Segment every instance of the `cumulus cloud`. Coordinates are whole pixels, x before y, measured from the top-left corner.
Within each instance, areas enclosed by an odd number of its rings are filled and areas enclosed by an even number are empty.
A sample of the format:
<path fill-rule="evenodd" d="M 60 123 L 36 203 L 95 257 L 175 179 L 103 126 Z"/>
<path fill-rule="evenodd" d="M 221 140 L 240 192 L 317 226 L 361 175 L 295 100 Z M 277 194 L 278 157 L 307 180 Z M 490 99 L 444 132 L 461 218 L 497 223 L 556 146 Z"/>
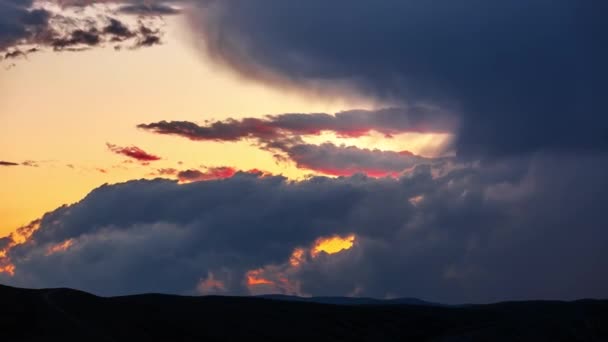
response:
<path fill-rule="evenodd" d="M 603 82 L 608 76 L 608 23 L 604 19 L 608 11 L 608 3 L 603 1 L 539 0 L 521 0 L 497 2 L 474 0 L 422 2 L 413 0 L 389 0 L 371 4 L 365 0 L 339 1 L 310 0 L 296 4 L 280 0 L 258 1 L 228 0 L 199 2 L 198 9 L 189 13 L 192 30 L 199 35 L 207 53 L 218 62 L 243 75 L 263 82 L 288 83 L 306 87 L 312 84 L 346 84 L 357 87 L 361 92 L 383 100 L 430 103 L 458 114 L 461 120 L 456 140 L 457 150 L 461 156 L 478 157 L 509 156 L 543 150 L 606 150 L 608 146 L 608 122 Z"/>
<path fill-rule="evenodd" d="M 111 152 L 131 158 L 141 162 L 146 162 L 157 161 L 161 159 L 160 157 L 149 153 L 136 146 L 123 147 L 108 143 L 106 145 Z"/>
<path fill-rule="evenodd" d="M 430 166 L 419 166 L 398 179 L 389 178 L 375 179 L 360 175 L 338 178 L 315 177 L 301 181 L 290 181 L 282 177 L 238 173 L 230 178 L 181 184 L 168 180 L 142 180 L 99 187 L 76 204 L 63 206 L 43 216 L 39 223 L 27 231 L 31 236 L 7 250 L 2 260 L 4 267 L 12 266 L 13 275 L 0 271 L 0 281 L 13 285 L 39 287 L 69 286 L 105 295 L 145 292 L 246 294 L 266 291 L 318 295 L 346 295 L 354 292 L 364 296 L 411 296 L 446 302 L 481 302 L 507 299 L 604 297 L 608 296 L 608 279 L 602 270 L 607 268 L 605 219 L 605 201 L 597 200 L 607 193 L 608 158 L 599 156 L 585 158 L 538 156 L 531 159 L 519 159 L 496 163 L 467 165 L 435 177 Z M 352 246 L 312 253 L 320 237 L 351 236 Z"/>

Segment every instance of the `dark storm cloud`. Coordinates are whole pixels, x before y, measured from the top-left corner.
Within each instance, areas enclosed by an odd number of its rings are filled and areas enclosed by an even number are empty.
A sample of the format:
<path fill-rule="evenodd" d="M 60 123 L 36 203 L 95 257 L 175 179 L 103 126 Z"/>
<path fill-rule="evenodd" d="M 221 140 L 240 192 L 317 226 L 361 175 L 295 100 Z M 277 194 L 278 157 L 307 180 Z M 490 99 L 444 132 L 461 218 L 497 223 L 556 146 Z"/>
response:
<path fill-rule="evenodd" d="M 430 167 L 419 167 L 399 179 L 372 179 L 360 175 L 334 179 L 319 177 L 293 183 L 281 177 L 238 173 L 232 178 L 183 184 L 165 180 L 143 180 L 99 187 L 77 204 L 62 207 L 44 216 L 29 242 L 12 248 L 6 255 L 15 267 L 15 275 L 0 274 L 1 282 L 14 285 L 38 287 L 68 286 L 103 294 L 121 294 L 139 292 L 194 293 L 196 288 L 223 288 L 224 293 L 245 294 L 247 271 L 258 270 L 260 276 L 278 272 L 303 293 L 315 295 L 344 295 L 355 292 L 364 296 L 411 296 L 446 302 L 491 301 L 505 299 L 607 297 L 608 278 L 602 270 L 608 267 L 605 224 L 606 201 L 598 200 L 608 195 L 608 158 L 600 156 L 578 157 L 537 156 L 530 160 L 521 159 L 461 167 L 439 177 L 433 177 Z M 345 235 L 351 233 L 357 235 L 353 248 L 334 255 L 304 256 L 301 266 L 293 267 L 288 264 L 294 248 L 307 248 L 320 236 Z"/>
<path fill-rule="evenodd" d="M 608 2 L 597 0 L 531 0 L 495 1 L 472 0 L 450 1 L 389 0 L 371 3 L 363 0 L 312 0 L 295 3 L 281 0 L 254 1 L 242 0 L 203 1 L 191 17 L 192 27 L 202 34 L 208 53 L 216 60 L 249 77 L 265 81 L 278 79 L 296 85 L 349 83 L 365 93 L 379 98 L 410 103 L 432 103 L 458 112 L 462 120 L 456 142 L 458 154 L 466 156 L 501 156 L 543 150 L 606 150 L 608 146 L 608 124 L 605 83 L 608 78 Z"/>

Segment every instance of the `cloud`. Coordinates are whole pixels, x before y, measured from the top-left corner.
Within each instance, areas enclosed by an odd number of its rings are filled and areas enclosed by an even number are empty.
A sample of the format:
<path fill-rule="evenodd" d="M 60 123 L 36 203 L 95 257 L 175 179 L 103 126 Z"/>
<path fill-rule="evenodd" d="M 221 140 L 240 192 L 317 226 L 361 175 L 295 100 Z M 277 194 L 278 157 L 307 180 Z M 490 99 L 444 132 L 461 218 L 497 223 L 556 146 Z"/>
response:
<path fill-rule="evenodd" d="M 178 172 L 178 170 L 174 168 L 160 168 L 162 169 L 157 169 L 157 173 L 160 175 L 176 175 Z"/>
<path fill-rule="evenodd" d="M 161 159 L 160 157 L 149 153 L 136 146 L 123 147 L 108 143 L 106 145 L 111 152 L 128 157 L 136 160 L 142 162 L 146 162 L 157 161 Z"/>
<path fill-rule="evenodd" d="M 145 3 L 141 3 L 139 4 L 130 4 L 121 6 L 118 11 L 121 13 L 133 15 L 148 15 L 146 16 L 155 15 L 173 15 L 180 14 L 181 10 L 177 8 L 161 3 L 151 3 L 153 4 Z"/>
<path fill-rule="evenodd" d="M 208 168 L 204 171 L 192 169 L 181 171 L 177 173 L 177 177 L 180 182 L 193 182 L 210 180 L 217 179 L 229 178 L 233 176 L 237 171 L 235 168 L 223 166 L 224 167 L 212 167 Z"/>
<path fill-rule="evenodd" d="M 39 167 L 39 162 L 31 160 L 26 160 L 28 161 L 24 161 L 21 165 L 31 167 Z"/>
<path fill-rule="evenodd" d="M 421 2 L 413 0 L 390 0 L 372 4 L 365 0 L 337 1 L 310 0 L 297 5 L 280 0 L 261 1 L 214 0 L 200 2 L 196 10 L 188 13 L 193 31 L 200 36 L 206 52 L 216 61 L 248 78 L 280 86 L 286 84 L 304 87 L 318 85 L 355 87 L 361 93 L 392 102 L 429 103 L 459 116 L 460 123 L 455 142 L 459 155 L 474 158 L 511 156 L 549 150 L 605 151 L 608 147 L 608 120 L 605 114 L 607 110 L 603 85 L 608 76 L 608 24 L 604 19 L 608 4 L 602 1 L 540 0 L 518 0 L 499 3 L 475 0 Z"/>
<path fill-rule="evenodd" d="M 108 8 L 96 7 L 95 2 L 84 4 L 75 4 L 63 3 L 61 7 L 53 3 L 35 3 L 31 1 L 13 0 L 1 0 L 0 5 L 0 55 L 4 60 L 25 57 L 31 53 L 43 51 L 47 48 L 57 51 L 80 51 L 106 44 L 124 43 L 132 49 L 160 44 L 162 33 L 159 27 L 159 19 L 155 13 L 146 14 L 142 13 L 136 27 L 131 27 Z M 90 8 L 95 11 L 95 15 L 84 14 L 83 8 Z"/>
<path fill-rule="evenodd" d="M 303 169 L 313 170 L 326 175 L 343 176 L 348 176 L 357 173 L 363 173 L 375 177 L 396 176 L 406 170 L 422 164 L 437 163 L 439 159 L 426 158 L 414 155 L 407 151 L 399 152 L 363 149 L 352 146 L 337 146 L 332 143 L 324 143 L 320 145 L 306 144 L 298 144 L 290 146 L 280 146 L 281 150 L 286 153 L 288 159 L 294 162 L 297 167 Z"/>
<path fill-rule="evenodd" d="M 21 164 L 18 163 L 10 162 L 6 161 L 0 161 L 0 166 L 17 166 Z"/>
<path fill-rule="evenodd" d="M 439 159 L 424 158 L 405 151 L 400 152 L 363 149 L 352 146 L 336 145 L 332 143 L 326 143 L 319 145 L 307 144 L 299 137 L 309 135 L 318 135 L 324 132 L 332 132 L 341 137 L 359 137 L 374 132 L 383 133 L 388 140 L 395 134 L 414 132 L 432 133 L 445 132 L 455 129 L 456 123 L 452 117 L 431 107 L 425 106 L 413 106 L 411 107 L 382 109 L 373 111 L 355 110 L 340 112 L 333 115 L 322 113 L 303 114 L 295 113 L 272 115 L 261 118 L 228 119 L 223 121 L 208 122 L 204 125 L 183 121 L 165 121 L 138 125 L 139 128 L 159 134 L 180 136 L 197 141 L 209 141 L 230 142 L 248 139 L 255 141 L 260 148 L 270 151 L 281 161 L 292 161 L 298 168 L 307 169 L 329 175 L 351 175 L 357 173 L 365 173 L 370 176 L 395 176 L 407 169 L 419 164 L 439 162 Z"/>
<path fill-rule="evenodd" d="M 315 295 L 345 295 L 355 292 L 362 296 L 409 296 L 444 302 L 483 302 L 509 299 L 607 297 L 608 277 L 601 270 L 607 267 L 604 195 L 608 194 L 608 158 L 604 155 L 582 156 L 538 156 L 466 165 L 439 176 L 435 176 L 431 166 L 419 166 L 397 179 L 389 178 L 374 179 L 360 175 L 338 178 L 314 177 L 300 181 L 291 181 L 281 177 L 238 173 L 229 178 L 181 184 L 168 180 L 141 180 L 103 186 L 94 190 L 78 203 L 64 206 L 44 215 L 38 224 L 22 231 L 28 238 L 8 249 L 1 265 L 15 273 L 0 272 L 0 282 L 18 286 L 43 287 L 69 286 L 105 295 L 143 292 L 248 294 L 274 291 Z M 340 236 L 339 248 L 315 248 L 321 241 L 330 241 Z"/>
<path fill-rule="evenodd" d="M 449 114 L 432 107 L 420 105 L 400 108 L 387 108 L 373 111 L 359 110 L 354 110 L 339 112 L 333 115 L 324 113 L 291 113 L 275 115 L 269 115 L 263 118 L 228 119 L 223 121 L 215 121 L 200 125 L 192 122 L 182 121 L 163 121 L 155 123 L 137 125 L 139 128 L 151 131 L 158 134 L 179 135 L 193 140 L 226 141 L 236 141 L 248 138 L 255 138 L 265 140 L 271 140 L 291 135 L 317 135 L 323 132 L 331 132 L 344 137 L 356 137 L 368 134 L 373 131 L 389 135 L 410 132 L 437 133 L 448 133 L 456 129 L 457 124 L 454 117 Z"/>

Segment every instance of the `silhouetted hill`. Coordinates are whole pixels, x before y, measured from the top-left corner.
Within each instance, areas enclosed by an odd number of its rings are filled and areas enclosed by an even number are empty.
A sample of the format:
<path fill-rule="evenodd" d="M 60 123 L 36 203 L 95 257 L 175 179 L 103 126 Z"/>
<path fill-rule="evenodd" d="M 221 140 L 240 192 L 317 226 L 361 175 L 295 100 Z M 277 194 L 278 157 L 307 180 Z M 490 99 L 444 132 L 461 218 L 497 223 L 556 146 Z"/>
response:
<path fill-rule="evenodd" d="M 442 306 L 442 304 L 429 302 L 415 298 L 405 298 L 385 299 L 387 300 L 373 298 L 361 297 L 303 297 L 275 294 L 270 295 L 261 295 L 256 297 L 261 298 L 288 301 L 308 302 L 315 303 L 341 305 L 412 305 L 435 306 Z"/>
<path fill-rule="evenodd" d="M 296 340 L 333 341 L 601 341 L 608 341 L 608 301 L 586 300 L 571 302 L 543 301 L 515 302 L 457 307 L 397 304 L 381 305 L 364 303 L 355 305 L 334 305 L 303 301 L 270 299 L 257 297 L 190 297 L 153 294 L 106 298 L 68 289 L 54 289 L 32 290 L 0 286 L 0 341 L 235 341 L 254 338 L 263 341 L 292 341 Z"/>

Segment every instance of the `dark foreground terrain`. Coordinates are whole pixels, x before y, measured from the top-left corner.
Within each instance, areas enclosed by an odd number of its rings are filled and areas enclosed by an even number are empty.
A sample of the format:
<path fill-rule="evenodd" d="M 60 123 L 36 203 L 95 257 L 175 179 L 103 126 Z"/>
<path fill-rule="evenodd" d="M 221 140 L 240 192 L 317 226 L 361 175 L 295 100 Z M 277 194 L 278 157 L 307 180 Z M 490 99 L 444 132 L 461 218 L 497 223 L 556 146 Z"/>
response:
<path fill-rule="evenodd" d="M 571 302 L 514 302 L 485 305 L 450 307 L 394 303 L 379 305 L 372 304 L 338 305 L 306 301 L 235 297 L 186 297 L 162 295 L 146 295 L 106 298 L 68 289 L 29 290 L 0 286 L 0 341 L 239 341 L 243 340 L 268 341 L 391 341 L 395 340 L 426 341 L 608 341 L 608 301 L 586 300 Z"/>

